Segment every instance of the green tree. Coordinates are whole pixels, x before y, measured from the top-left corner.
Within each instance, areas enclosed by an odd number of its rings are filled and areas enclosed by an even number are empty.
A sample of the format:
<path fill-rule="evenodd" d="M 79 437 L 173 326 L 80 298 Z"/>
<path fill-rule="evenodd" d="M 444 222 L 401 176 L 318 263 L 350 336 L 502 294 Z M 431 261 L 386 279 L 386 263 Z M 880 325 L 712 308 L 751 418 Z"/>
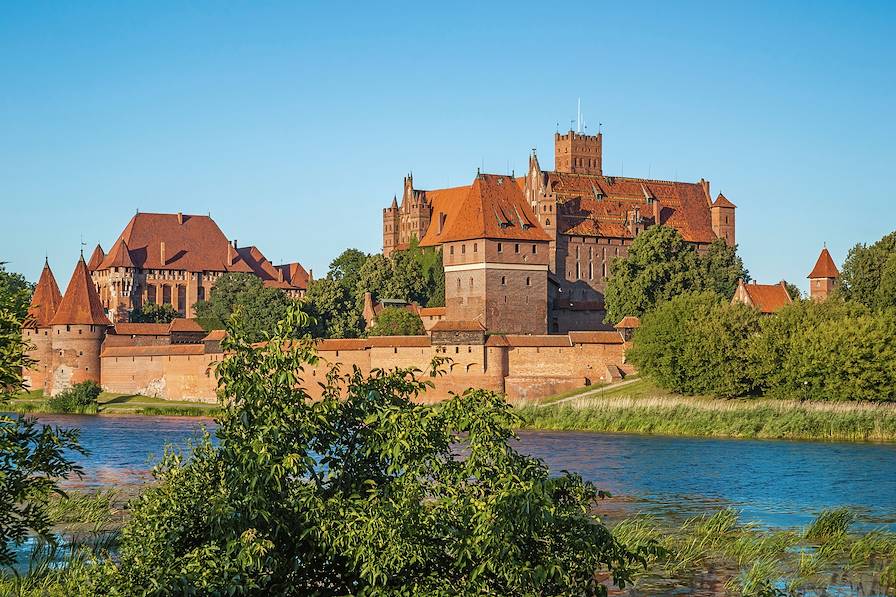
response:
<path fill-rule="evenodd" d="M 738 280 L 742 280 L 746 283 L 750 281 L 750 276 L 744 265 L 742 260 L 737 254 L 736 247 L 730 247 L 723 239 L 718 239 L 709 245 L 705 253 L 700 258 L 703 268 L 704 279 L 702 288 L 714 292 L 722 297 L 732 298 L 737 287 Z"/>
<path fill-rule="evenodd" d="M 223 275 L 215 282 L 209 301 L 201 301 L 195 304 L 196 318 L 207 328 L 222 328 L 232 316 L 236 316 L 245 322 L 244 331 L 252 341 L 261 341 L 274 331 L 277 323 L 285 314 L 288 308 L 293 302 L 286 294 L 275 288 L 267 288 L 257 276 L 246 273 L 229 273 Z"/>
<path fill-rule="evenodd" d="M 331 279 L 342 283 L 349 288 L 353 288 L 356 286 L 359 274 L 368 257 L 366 253 L 353 248 L 347 249 L 333 260 L 330 264 L 327 277 Z"/>
<path fill-rule="evenodd" d="M 130 315 L 130 321 L 138 323 L 169 323 L 181 315 L 169 304 L 159 304 L 149 303 L 144 305 L 141 309 L 134 310 Z"/>
<path fill-rule="evenodd" d="M 319 367 L 311 342 L 282 342 L 308 326 L 301 312 L 292 308 L 270 343 L 254 349 L 241 329 L 231 329 L 225 346 L 229 356 L 216 368 L 223 402 L 215 446 L 207 436 L 188 456 L 169 452 L 155 471 L 157 481 L 134 505 L 132 518 L 123 531 L 120 561 L 121 594 L 422 595 L 607 595 L 595 572 L 611 569 L 619 586 L 628 581 L 635 559 L 591 513 L 600 493 L 575 474 L 550 475 L 544 463 L 516 451 L 511 444 L 518 419 L 500 395 L 473 389 L 432 409 L 413 401 L 428 385 L 409 370 L 378 371 L 365 378 L 357 370 L 345 375 L 332 371 L 321 400 L 312 400 L 300 384 L 304 367 Z"/>
<path fill-rule="evenodd" d="M 784 284 L 789 296 L 794 301 L 800 301 L 803 297 L 802 293 L 798 286 L 789 282 L 785 280 Z"/>
<path fill-rule="evenodd" d="M 355 338 L 360 337 L 365 326 L 363 320 L 361 308 L 356 298 L 345 285 L 338 281 L 327 277 L 312 282 L 309 286 L 303 301 L 303 307 L 310 316 L 312 321 L 310 331 L 314 338 Z"/>
<path fill-rule="evenodd" d="M 399 336 L 422 335 L 426 333 L 421 318 L 416 314 L 404 309 L 392 307 L 384 308 L 377 317 L 374 326 L 368 332 L 368 336 Z"/>
<path fill-rule="evenodd" d="M 627 356 L 644 373 L 649 375 L 662 387 L 685 394 L 708 394 L 723 397 L 741 396 L 751 393 L 755 388 L 747 348 L 751 339 L 759 330 L 759 316 L 756 311 L 743 305 L 721 301 L 715 293 L 705 291 L 701 293 L 686 293 L 663 303 L 643 317 L 632 348 Z"/>
<path fill-rule="evenodd" d="M 892 232 L 871 245 L 858 244 L 851 249 L 843 265 L 839 281 L 839 293 L 848 300 L 856 301 L 872 308 L 882 308 L 896 306 L 896 232 Z"/>
<path fill-rule="evenodd" d="M 627 315 L 641 316 L 661 302 L 683 293 L 701 289 L 703 285 L 703 273 L 695 250 L 675 229 L 667 226 L 653 226 L 637 236 L 630 247 L 626 258 L 616 259 L 611 266 L 611 274 L 605 294 L 606 314 L 605 320 L 609 323 L 616 323 Z"/>
<path fill-rule="evenodd" d="M 4 262 L 0 262 L 0 308 L 12 314 L 21 320 L 25 320 L 30 303 L 33 290 L 33 285 L 26 281 L 22 274 L 15 272 L 10 272 L 6 270 Z"/>
<path fill-rule="evenodd" d="M 33 533 L 52 543 L 56 540 L 51 532 L 47 506 L 48 500 L 53 493 L 62 494 L 58 481 L 81 471 L 80 467 L 66 457 L 67 450 L 87 454 L 78 444 L 78 430 L 63 430 L 40 424 L 33 418 L 0 414 L 0 514 L 0 565 L 11 565 L 14 561 L 13 546 L 21 544 Z M 22 369 L 34 363 L 27 356 L 28 347 L 22 336 L 22 320 L 19 307 L 21 303 L 16 290 L 6 286 L 0 289 L 0 412 L 12 396 L 23 389 Z"/>

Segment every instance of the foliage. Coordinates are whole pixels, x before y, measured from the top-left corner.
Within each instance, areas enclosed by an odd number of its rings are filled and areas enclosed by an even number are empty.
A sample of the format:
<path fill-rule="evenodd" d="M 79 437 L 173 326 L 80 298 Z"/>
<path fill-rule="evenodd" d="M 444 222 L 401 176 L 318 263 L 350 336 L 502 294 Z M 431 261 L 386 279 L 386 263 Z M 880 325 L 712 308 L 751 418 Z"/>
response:
<path fill-rule="evenodd" d="M 311 330 L 314 337 L 349 338 L 362 336 L 365 325 L 362 315 L 365 292 L 370 292 L 376 301 L 388 298 L 399 299 L 427 306 L 444 306 L 444 275 L 441 252 L 430 249 L 420 249 L 415 240 L 408 249 L 394 252 L 389 258 L 381 254 L 367 255 L 355 249 L 347 249 L 331 263 L 327 277 L 311 282 L 305 297 L 305 309 L 312 317 L 313 322 Z"/>
<path fill-rule="evenodd" d="M 649 375 L 665 388 L 685 394 L 713 394 L 726 397 L 743 395 L 752 391 L 754 384 L 749 371 L 747 356 L 748 341 L 759 328 L 759 314 L 747 306 L 719 301 L 711 291 L 698 294 L 683 294 L 661 304 L 653 311 L 644 316 L 633 347 L 626 356 L 645 374 Z"/>
<path fill-rule="evenodd" d="M 785 280 L 783 282 L 788 294 L 792 301 L 798 301 L 803 299 L 803 294 L 798 286 Z"/>
<path fill-rule="evenodd" d="M 377 317 L 374 326 L 368 332 L 368 336 L 404 336 L 423 335 L 426 333 L 421 319 L 417 314 L 404 309 L 392 307 L 384 308 Z"/>
<path fill-rule="evenodd" d="M 23 543 L 30 533 L 35 533 L 52 543 L 53 539 L 49 532 L 49 520 L 46 509 L 49 496 L 60 491 L 56 480 L 80 473 L 80 467 L 66 459 L 65 451 L 70 450 L 85 453 L 78 445 L 78 431 L 41 426 L 32 418 L 0 415 L 0 566 L 13 563 L 14 553 L 10 546 Z M 27 356 L 27 346 L 21 334 L 22 320 L 17 313 L 0 306 L 0 409 L 4 406 L 12 395 L 22 390 L 23 384 L 21 373 L 23 368 L 34 363 Z M 10 296 L 0 299 L 2 305 L 10 305 Z"/>
<path fill-rule="evenodd" d="M 137 323 L 169 323 L 180 316 L 179 312 L 173 308 L 171 304 L 159 304 L 150 303 L 144 304 L 141 309 L 134 310 L 130 315 L 130 321 Z"/>
<path fill-rule="evenodd" d="M 96 383 L 92 381 L 85 381 L 74 385 L 49 399 L 48 405 L 53 412 L 88 414 L 97 412 L 97 400 L 103 389 Z"/>
<path fill-rule="evenodd" d="M 274 332 L 277 322 L 282 318 L 293 301 L 279 289 L 265 287 L 261 279 L 251 273 L 230 273 L 222 275 L 215 283 L 209 301 L 200 301 L 195 305 L 196 317 L 205 324 L 221 329 L 233 315 L 239 318 L 250 341 L 261 341 Z"/>
<path fill-rule="evenodd" d="M 892 232 L 871 245 L 858 244 L 851 249 L 843 265 L 839 281 L 839 292 L 845 299 L 855 301 L 871 308 L 879 308 L 896 307 L 896 232 Z"/>
<path fill-rule="evenodd" d="M 0 309 L 10 313 L 20 320 L 25 320 L 30 303 L 33 287 L 20 273 L 7 271 L 4 262 L 0 261 Z"/>
<path fill-rule="evenodd" d="M 720 298 L 731 299 L 739 278 L 749 282 L 749 275 L 734 248 L 729 247 L 721 240 L 713 241 L 702 258 L 693 246 L 684 240 L 676 229 L 666 226 L 653 226 L 636 237 L 629 249 L 627 257 L 613 261 L 605 295 L 607 310 L 605 320 L 610 323 L 617 322 L 627 315 L 641 316 L 661 303 L 686 292 L 711 291 Z"/>
<path fill-rule="evenodd" d="M 227 344 L 228 356 L 217 368 L 223 407 L 215 446 L 206 435 L 187 456 L 169 450 L 155 471 L 158 482 L 139 499 L 122 538 L 119 591 L 158 594 L 397 595 L 516 594 L 565 595 L 607 594 L 594 573 L 601 568 L 612 570 L 618 583 L 626 583 L 635 559 L 590 512 L 600 493 L 576 475 L 552 476 L 540 461 L 518 453 L 509 445 L 517 419 L 499 394 L 474 389 L 430 409 L 413 401 L 428 386 L 410 370 L 376 371 L 366 378 L 357 370 L 347 374 L 331 371 L 321 400 L 312 401 L 300 383 L 304 366 L 320 366 L 309 341 L 286 342 L 308 324 L 300 311 L 292 308 L 270 343 L 254 350 L 240 329 L 232 329 Z"/>

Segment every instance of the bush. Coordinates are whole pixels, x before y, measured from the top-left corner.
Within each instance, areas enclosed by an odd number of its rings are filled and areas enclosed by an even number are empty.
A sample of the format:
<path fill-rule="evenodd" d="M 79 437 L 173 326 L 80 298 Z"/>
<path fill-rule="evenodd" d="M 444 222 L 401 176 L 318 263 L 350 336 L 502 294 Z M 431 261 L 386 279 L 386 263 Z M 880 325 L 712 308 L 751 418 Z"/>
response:
<path fill-rule="evenodd" d="M 515 451 L 509 442 L 519 421 L 501 395 L 472 389 L 431 409 L 414 402 L 429 385 L 410 370 L 376 371 L 366 378 L 357 369 L 346 375 L 332 370 L 320 400 L 312 400 L 301 385 L 304 366 L 320 367 L 309 340 L 289 342 L 296 329 L 307 329 L 307 317 L 293 307 L 270 343 L 254 349 L 239 330 L 229 330 L 226 359 L 216 368 L 223 405 L 215 445 L 207 435 L 186 456 L 169 451 L 155 470 L 157 482 L 133 506 L 133 517 L 123 531 L 118 592 L 124 594 L 419 595 L 607 595 L 595 572 L 610 569 L 620 586 L 632 578 L 630 567 L 638 561 L 591 512 L 601 493 L 575 474 L 551 475 L 544 463 Z"/>
<path fill-rule="evenodd" d="M 418 315 L 402 308 L 389 307 L 384 309 L 376 319 L 375 323 L 368 332 L 368 336 L 399 336 L 422 335 L 426 333 L 422 320 Z"/>
<path fill-rule="evenodd" d="M 102 387 L 92 381 L 86 381 L 74 385 L 53 397 L 47 402 L 50 409 L 56 412 L 68 413 L 87 414 L 97 413 L 97 399 L 102 391 Z"/>

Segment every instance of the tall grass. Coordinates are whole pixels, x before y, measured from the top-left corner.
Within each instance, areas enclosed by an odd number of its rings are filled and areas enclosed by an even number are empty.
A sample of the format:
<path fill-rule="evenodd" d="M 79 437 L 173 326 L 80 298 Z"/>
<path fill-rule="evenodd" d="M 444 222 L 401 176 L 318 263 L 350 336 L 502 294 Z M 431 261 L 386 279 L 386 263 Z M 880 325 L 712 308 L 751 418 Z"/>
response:
<path fill-rule="evenodd" d="M 792 400 L 752 399 L 725 400 L 671 395 L 646 397 L 610 395 L 572 400 L 559 405 L 517 404 L 517 411 L 523 418 L 525 428 L 655 434 L 747 438 L 812 439 L 856 441 L 896 441 L 896 404 L 857 402 L 803 402 Z"/>

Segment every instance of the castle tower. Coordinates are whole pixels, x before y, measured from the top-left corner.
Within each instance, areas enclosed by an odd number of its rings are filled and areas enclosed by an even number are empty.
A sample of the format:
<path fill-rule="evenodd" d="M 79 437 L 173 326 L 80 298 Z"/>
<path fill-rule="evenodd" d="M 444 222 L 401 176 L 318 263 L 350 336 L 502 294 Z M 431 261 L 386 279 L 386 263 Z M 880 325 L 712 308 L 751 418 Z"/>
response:
<path fill-rule="evenodd" d="M 399 242 L 399 234 L 400 218 L 397 200 L 394 196 L 392 203 L 389 207 L 383 209 L 383 252 L 384 256 L 389 257 Z"/>
<path fill-rule="evenodd" d="M 595 175 L 602 175 L 602 134 L 592 135 L 587 135 L 570 130 L 567 134 L 555 133 L 555 168 L 556 172 Z"/>
<path fill-rule="evenodd" d="M 135 276 L 137 268 L 130 254 L 130 250 L 124 239 L 120 238 L 97 267 L 91 269 L 99 294 L 101 304 L 113 322 L 128 322 L 130 311 L 139 307 L 139 292 L 135 292 Z M 92 264 L 97 253 L 96 249 L 90 263 Z M 164 254 L 164 240 L 161 245 Z"/>
<path fill-rule="evenodd" d="M 91 273 L 99 268 L 105 259 L 106 255 L 100 244 L 98 243 L 93 252 L 90 258 L 87 263 L 87 268 Z"/>
<path fill-rule="evenodd" d="M 726 244 L 731 247 L 735 246 L 735 214 L 736 206 L 720 193 L 711 206 L 711 222 L 713 231 L 718 238 L 725 240 Z"/>
<path fill-rule="evenodd" d="M 810 283 L 810 296 L 812 300 L 819 301 L 825 300 L 829 296 L 833 290 L 839 277 L 839 271 L 825 246 L 819 256 L 814 267 L 808 276 Z"/>
<path fill-rule="evenodd" d="M 48 372 L 51 368 L 53 354 L 51 330 L 51 322 L 62 299 L 56 280 L 46 260 L 38 282 L 34 290 L 28 313 L 28 318 L 23 329 L 23 336 L 30 346 L 28 356 L 36 362 L 24 371 L 24 379 L 27 389 L 47 391 Z"/>
<path fill-rule="evenodd" d="M 442 251 L 445 273 L 446 326 L 480 325 L 487 332 L 518 334 L 545 334 L 547 329 L 547 284 L 549 236 L 543 231 L 519 187 L 512 177 L 479 173 L 458 211 L 464 217 L 459 217 L 442 233 Z"/>
<path fill-rule="evenodd" d="M 107 329 L 111 324 L 105 314 L 82 254 L 74 271 L 65 293 L 50 323 L 51 329 L 52 359 L 47 381 L 48 393 L 53 396 L 77 383 L 90 380 L 100 384 L 100 353 Z"/>

